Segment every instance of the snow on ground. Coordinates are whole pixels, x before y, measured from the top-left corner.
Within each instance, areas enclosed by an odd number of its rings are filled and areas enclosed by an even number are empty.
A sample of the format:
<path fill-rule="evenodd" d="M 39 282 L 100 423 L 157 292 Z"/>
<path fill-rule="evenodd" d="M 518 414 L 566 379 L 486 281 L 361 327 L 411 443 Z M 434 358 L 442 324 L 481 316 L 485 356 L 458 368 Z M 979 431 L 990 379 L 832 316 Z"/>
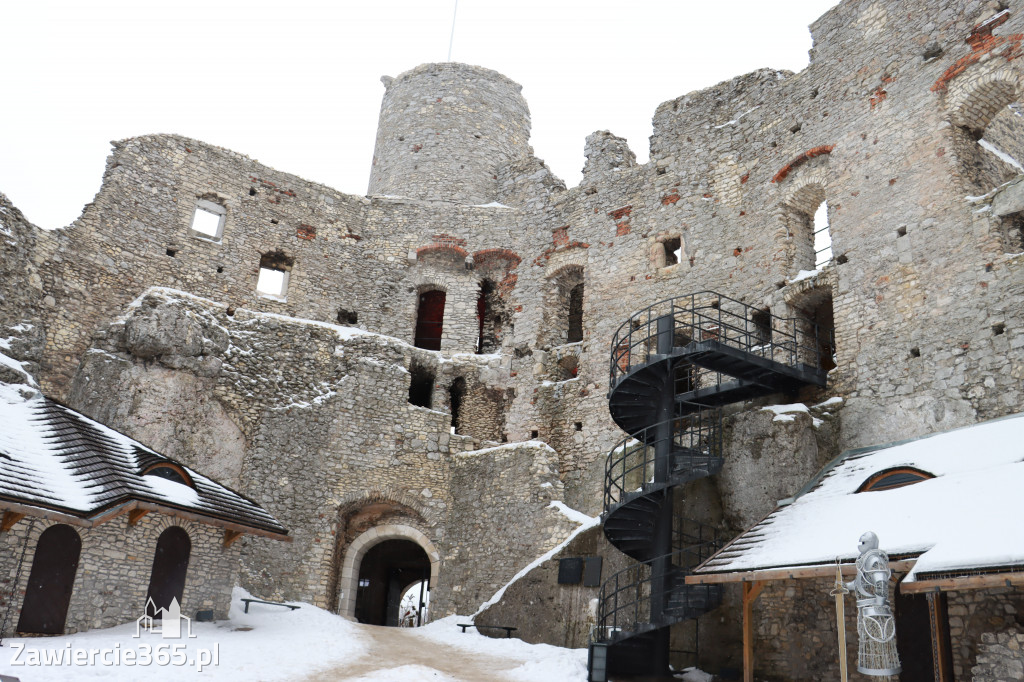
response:
<path fill-rule="evenodd" d="M 584 682 L 587 677 L 587 649 L 569 649 L 543 644 L 530 644 L 514 638 L 495 638 L 487 637 L 469 629 L 464 634 L 455 625 L 467 622 L 462 616 L 451 616 L 436 621 L 414 631 L 427 640 L 459 649 L 492 656 L 523 660 L 523 664 L 503 674 L 509 679 L 519 682 L 557 681 L 562 682 Z"/>
<path fill-rule="evenodd" d="M 323 667 L 359 658 L 365 649 L 358 625 L 305 603 L 295 611 L 274 606 L 251 604 L 249 614 L 244 614 L 241 599 L 251 596 L 240 588 L 235 588 L 228 620 L 214 623 L 191 623 L 193 639 L 163 639 L 160 634 L 142 631 L 136 639 L 136 623 L 60 637 L 5 639 L 0 654 L 0 673 L 19 677 L 25 682 L 40 682 L 101 679 L 114 680 L 174 680 L 198 678 L 219 681 L 287 680 L 301 677 Z M 67 662 L 77 650 L 105 652 L 106 666 L 102 654 L 96 653 L 93 665 L 67 665 L 29 666 L 12 664 L 12 658 L 20 651 L 17 660 L 32 660 L 31 651 L 37 651 L 36 657 L 63 655 Z M 197 660 L 204 652 L 217 653 L 217 663 L 200 672 L 193 666 L 174 665 L 176 659 Z M 170 660 L 164 665 L 157 664 L 162 646 Z M 141 665 L 146 646 L 153 661 L 148 665 Z M 132 665 L 125 665 L 128 652 L 136 654 Z M 109 665 L 119 657 L 122 665 Z"/>
<path fill-rule="evenodd" d="M 235 588 L 228 621 L 190 624 L 195 638 L 165 639 L 158 633 L 143 632 L 136 638 L 136 623 L 66 636 L 4 639 L 0 654 L 0 674 L 18 677 L 24 682 L 51 682 L 71 680 L 175 680 L 202 679 L 212 682 L 299 681 L 320 671 L 329 671 L 329 678 L 349 682 L 463 682 L 453 674 L 445 650 L 455 649 L 481 664 L 500 659 L 512 667 L 487 679 L 532 682 L 543 680 L 585 682 L 587 650 L 572 650 L 541 644 L 529 644 L 517 639 L 491 639 L 472 630 L 462 633 L 455 623 L 467 622 L 466 616 L 451 616 L 417 629 L 398 629 L 359 625 L 306 603 L 293 611 L 276 606 L 252 604 L 248 614 L 243 613 L 241 599 L 251 596 L 240 588 Z M 374 641 L 393 633 L 402 635 L 403 646 L 438 656 L 438 667 L 375 654 Z M 218 659 L 200 672 L 195 665 L 174 665 L 178 661 L 214 656 Z M 37 662 L 50 658 L 51 665 L 17 665 L 18 661 Z M 85 665 L 70 664 L 78 651 Z M 153 662 L 142 666 L 146 649 Z M 67 662 L 60 666 L 51 662 L 58 656 Z M 92 649 L 93 665 L 87 662 Z M 118 658 L 121 665 L 108 664 Z M 344 673 L 351 666 L 352 677 Z"/>

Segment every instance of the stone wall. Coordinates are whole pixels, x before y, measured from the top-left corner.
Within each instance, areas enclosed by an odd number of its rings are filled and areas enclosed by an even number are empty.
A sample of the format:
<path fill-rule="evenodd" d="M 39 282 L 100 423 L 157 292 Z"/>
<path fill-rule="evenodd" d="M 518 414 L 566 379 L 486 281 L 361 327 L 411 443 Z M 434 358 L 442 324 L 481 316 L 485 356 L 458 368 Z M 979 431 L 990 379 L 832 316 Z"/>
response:
<path fill-rule="evenodd" d="M 795 313 L 835 323 L 834 363 L 826 390 L 732 406 L 725 472 L 713 484 L 722 525 L 746 525 L 798 490 L 817 467 L 845 448 L 895 441 L 1021 411 L 1024 370 L 1024 258 L 1019 251 L 1021 183 L 984 187 L 1015 172 L 977 142 L 982 138 L 1017 153 L 1022 15 L 980 0 L 844 0 L 814 23 L 810 66 L 798 74 L 762 69 L 661 104 L 654 113 L 650 161 L 640 165 L 624 140 L 605 130 L 587 138 L 584 180 L 569 190 L 529 150 L 529 113 L 516 84 L 493 72 L 464 65 L 425 65 L 387 82 L 369 198 L 347 195 L 196 140 L 159 134 L 116 142 L 95 200 L 69 229 L 43 233 L 3 204 L 0 338 L 26 338 L 16 356 L 37 362 L 44 392 L 240 487 L 294 530 L 293 548 L 245 548 L 248 580 L 266 590 L 331 605 L 338 566 L 340 508 L 386 498 L 407 512 L 407 521 L 442 549 L 451 533 L 475 526 L 497 532 L 453 487 L 459 453 L 538 439 L 556 450 L 550 457 L 564 500 L 590 515 L 600 511 L 602 461 L 623 435 L 607 415 L 609 343 L 632 312 L 663 299 L 710 289 L 777 316 L 775 334 L 792 328 Z M 442 609 L 465 607 L 558 535 L 547 526 L 517 549 L 515 560 L 492 575 L 490 539 L 458 537 L 458 586 L 479 572 L 479 583 L 458 597 L 438 586 Z M 444 333 L 440 353 L 411 348 L 420 292 L 445 290 Z M 782 424 L 758 410 L 770 403 L 819 402 L 843 397 L 820 428 L 803 416 Z M 826 202 L 834 259 L 810 274 L 812 215 Z M 260 262 L 268 254 L 289 265 L 289 283 L 282 297 L 255 291 Z M 196 234 L 190 224 L 199 201 L 219 205 L 225 217 L 220 235 Z M 569 283 L 583 283 L 582 339 L 569 344 L 566 303 Z M 409 405 L 408 390 L 414 361 L 434 374 L 430 406 Z M 486 281 L 494 285 L 484 332 L 489 355 L 481 355 L 478 305 Z M 461 377 L 467 392 L 452 435 L 451 386 Z M 522 474 L 498 508 L 518 509 Z M 145 302 L 151 286 L 181 291 Z"/>
<path fill-rule="evenodd" d="M 178 525 L 187 532 L 191 541 L 191 551 L 181 604 L 182 614 L 192 618 L 198 610 L 213 610 L 215 619 L 226 619 L 232 592 L 237 580 L 239 556 L 238 541 L 229 548 L 223 548 L 223 530 L 154 513 L 144 516 L 136 526 L 129 526 L 127 515 L 119 516 L 108 522 L 92 528 L 74 528 L 83 542 L 65 627 L 67 633 L 110 627 L 135 620 L 144 614 L 156 546 L 159 535 L 171 525 Z M 14 636 L 39 537 L 53 522 L 26 517 L 0 536 L 0 611 L 10 611 L 3 636 Z M 19 575 L 18 566 L 24 551 L 24 561 Z M 15 596 L 13 604 L 8 603 L 13 587 Z M 260 538 L 249 542 L 276 542 Z M 12 584 L 19 576 L 18 586 Z"/>
<path fill-rule="evenodd" d="M 982 646 L 977 658 L 977 663 L 971 670 L 974 682 L 1011 682 L 1024 680 L 1024 660 L 1021 653 L 1024 649 L 1024 631 L 1013 627 L 1010 631 L 985 633 L 982 637 Z"/>
<path fill-rule="evenodd" d="M 996 655 L 997 651 L 991 644 L 1008 645 L 1007 634 L 1012 637 L 1016 629 L 1024 627 L 1024 591 L 1019 587 L 1002 587 L 989 589 L 952 592 L 947 594 L 948 617 L 952 647 L 954 675 L 959 679 L 966 679 L 969 672 L 979 676 L 975 666 L 979 663 L 994 662 L 990 659 L 981 659 L 988 644 L 988 656 Z M 1019 662 L 1024 655 L 1018 650 L 1015 654 Z M 987 671 L 991 672 L 996 669 L 989 667 Z M 996 641 L 991 641 L 997 635 Z"/>

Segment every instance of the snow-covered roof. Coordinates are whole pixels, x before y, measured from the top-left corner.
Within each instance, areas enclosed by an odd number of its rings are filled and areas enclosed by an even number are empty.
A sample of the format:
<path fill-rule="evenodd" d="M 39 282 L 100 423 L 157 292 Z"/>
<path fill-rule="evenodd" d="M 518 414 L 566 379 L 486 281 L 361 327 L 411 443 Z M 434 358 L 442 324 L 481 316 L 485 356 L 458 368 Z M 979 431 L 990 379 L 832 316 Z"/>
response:
<path fill-rule="evenodd" d="M 783 501 L 776 510 L 698 568 L 696 574 L 738 573 L 815 566 L 856 559 L 859 536 L 869 530 L 879 535 L 880 547 L 892 556 L 918 557 L 905 582 L 932 575 L 1010 567 L 1024 568 L 1024 535 L 1019 528 L 1024 512 L 1024 413 L 909 441 L 845 452 L 825 469 L 792 500 Z M 935 477 L 894 489 L 856 492 L 872 475 L 896 468 L 914 468 L 931 474 Z"/>
<path fill-rule="evenodd" d="M 0 508 L 16 505 L 19 510 L 35 508 L 59 513 L 94 523 L 102 521 L 111 511 L 130 503 L 142 509 L 155 505 L 162 511 L 180 510 L 190 513 L 190 518 L 273 536 L 287 536 L 286 529 L 255 502 L 119 433 L 41 395 L 15 385 L 0 383 Z M 192 486 L 143 472 L 165 463 L 188 473 Z"/>

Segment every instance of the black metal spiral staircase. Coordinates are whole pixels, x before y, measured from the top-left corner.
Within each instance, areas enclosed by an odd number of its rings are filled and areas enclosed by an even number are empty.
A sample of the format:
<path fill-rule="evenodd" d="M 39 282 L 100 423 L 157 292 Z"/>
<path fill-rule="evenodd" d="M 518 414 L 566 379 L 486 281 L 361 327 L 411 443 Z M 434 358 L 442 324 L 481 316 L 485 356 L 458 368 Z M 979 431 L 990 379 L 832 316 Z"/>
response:
<path fill-rule="evenodd" d="M 698 617 L 720 605 L 721 585 L 686 585 L 685 576 L 723 545 L 715 529 L 673 513 L 675 488 L 693 480 L 718 474 L 723 466 L 720 406 L 778 392 L 791 392 L 808 385 L 825 386 L 834 348 L 832 332 L 805 318 L 779 318 L 713 292 L 705 291 L 656 303 L 631 317 L 617 330 L 612 343 L 608 404 L 614 422 L 630 435 L 609 452 L 605 477 L 603 527 L 609 542 L 639 562 L 610 577 L 602 587 L 597 623 L 590 647 L 590 681 L 595 682 L 628 677 L 668 677 L 670 625 Z"/>

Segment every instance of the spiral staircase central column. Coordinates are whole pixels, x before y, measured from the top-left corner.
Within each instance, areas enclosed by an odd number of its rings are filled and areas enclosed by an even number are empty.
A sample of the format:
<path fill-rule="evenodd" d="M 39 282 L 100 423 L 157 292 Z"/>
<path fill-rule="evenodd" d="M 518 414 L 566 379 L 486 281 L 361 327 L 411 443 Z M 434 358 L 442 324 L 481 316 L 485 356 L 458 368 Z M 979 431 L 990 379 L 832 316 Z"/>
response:
<path fill-rule="evenodd" d="M 655 525 L 653 553 L 656 557 L 651 566 L 651 622 L 657 624 L 666 624 L 668 620 L 666 612 L 671 587 L 672 569 L 671 561 L 673 508 L 673 487 L 669 486 L 664 489 L 664 497 Z M 663 382 L 658 400 L 655 445 L 654 484 L 668 483 L 670 479 L 672 448 L 672 419 L 674 411 L 674 374 L 669 364 L 668 370 L 662 378 Z M 674 333 L 674 320 L 671 314 L 657 318 L 657 354 L 668 357 L 672 352 Z M 656 633 L 653 657 L 655 669 L 667 672 L 669 668 L 670 644 L 670 628 L 664 627 Z"/>

